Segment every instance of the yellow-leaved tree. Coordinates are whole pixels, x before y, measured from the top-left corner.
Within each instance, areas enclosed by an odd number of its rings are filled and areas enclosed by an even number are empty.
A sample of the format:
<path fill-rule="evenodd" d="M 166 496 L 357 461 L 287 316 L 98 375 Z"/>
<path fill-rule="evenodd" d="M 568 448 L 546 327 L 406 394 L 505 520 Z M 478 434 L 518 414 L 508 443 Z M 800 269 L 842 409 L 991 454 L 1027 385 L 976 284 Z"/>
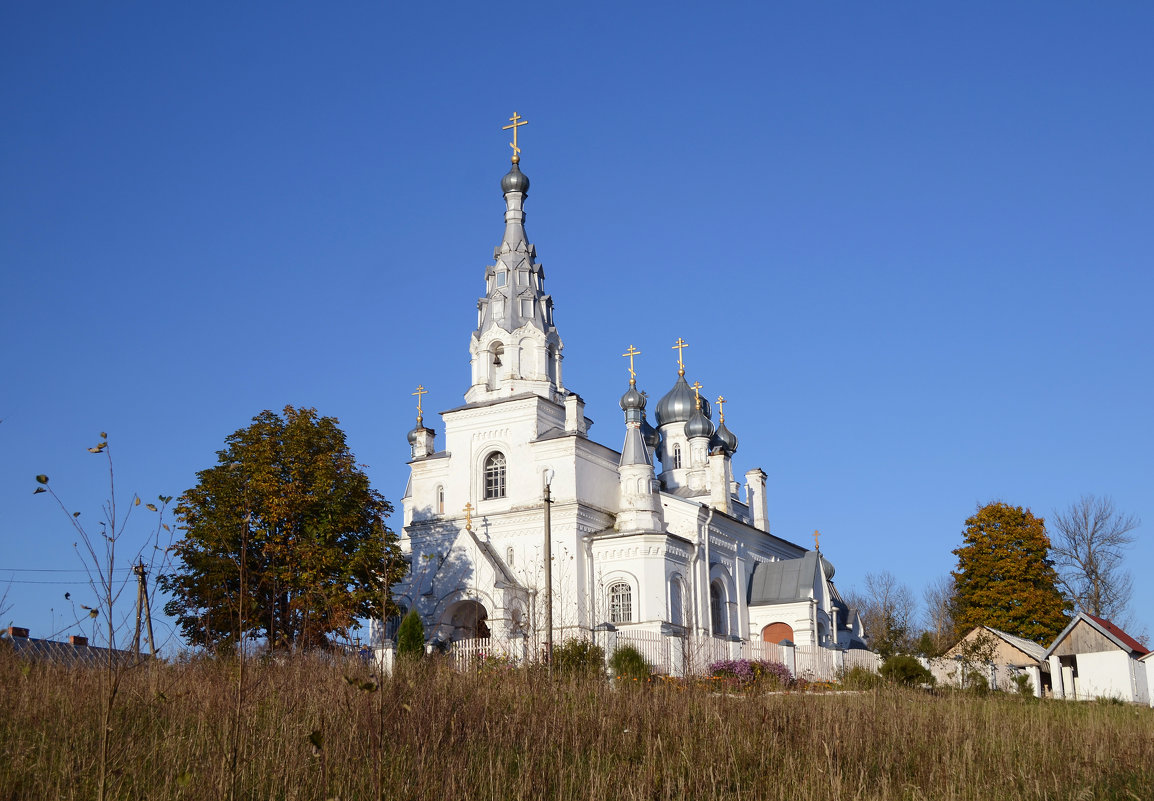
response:
<path fill-rule="evenodd" d="M 953 551 L 958 560 L 957 567 L 952 573 L 955 583 L 953 610 L 957 636 L 962 636 L 975 626 L 984 625 L 1042 644 L 1048 644 L 1068 624 L 1067 613 L 1071 605 L 1058 590 L 1058 577 L 1049 558 L 1050 543 L 1043 519 L 1035 516 L 1028 510 L 1001 502 L 993 502 L 980 507 L 975 514 L 966 520 L 962 546 Z"/>

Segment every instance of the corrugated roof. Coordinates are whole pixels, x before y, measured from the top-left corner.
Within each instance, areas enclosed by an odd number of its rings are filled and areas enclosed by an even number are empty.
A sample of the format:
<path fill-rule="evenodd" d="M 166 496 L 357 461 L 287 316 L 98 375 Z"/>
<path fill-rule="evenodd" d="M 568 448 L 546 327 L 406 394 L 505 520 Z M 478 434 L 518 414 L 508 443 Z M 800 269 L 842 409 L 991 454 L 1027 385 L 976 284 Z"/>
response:
<path fill-rule="evenodd" d="M 1034 642 L 987 626 L 987 629 L 1019 650 L 1025 653 L 1034 659 L 1040 662 L 1045 659 L 1046 651 L 1045 647 Z"/>

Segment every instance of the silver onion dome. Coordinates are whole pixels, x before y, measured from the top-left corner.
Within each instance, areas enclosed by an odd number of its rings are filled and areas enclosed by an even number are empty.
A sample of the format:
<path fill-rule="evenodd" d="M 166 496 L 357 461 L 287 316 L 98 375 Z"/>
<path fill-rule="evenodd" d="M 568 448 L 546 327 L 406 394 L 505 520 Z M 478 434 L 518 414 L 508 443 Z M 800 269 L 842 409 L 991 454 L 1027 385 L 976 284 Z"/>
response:
<path fill-rule="evenodd" d="M 830 561 L 823 556 L 821 557 L 822 565 L 827 580 L 831 580 L 834 577 L 835 571 L 834 567 Z"/>
<path fill-rule="evenodd" d="M 695 394 L 683 377 L 679 375 L 678 379 L 670 391 L 661 398 L 656 408 L 656 420 L 659 427 L 674 423 L 687 422 L 696 409 Z"/>
<path fill-rule="evenodd" d="M 519 192 L 523 194 L 527 194 L 529 187 L 529 180 L 527 176 L 521 172 L 518 165 L 515 162 L 508 173 L 501 180 L 502 193 Z"/>
<path fill-rule="evenodd" d="M 416 444 L 419 438 L 425 429 L 421 424 L 418 424 L 416 428 L 412 429 L 407 435 L 407 440 L 411 446 Z"/>
<path fill-rule="evenodd" d="M 642 436 L 647 446 L 652 449 L 656 449 L 660 443 L 660 434 L 648 421 L 644 411 L 642 411 L 641 425 L 640 428 Z"/>
<path fill-rule="evenodd" d="M 731 456 L 736 452 L 738 445 L 738 439 L 727 427 L 723 421 L 718 427 L 714 435 L 712 442 L 721 447 Z"/>
<path fill-rule="evenodd" d="M 620 406 L 623 411 L 627 411 L 631 409 L 636 409 L 643 410 L 647 403 L 647 399 L 641 392 L 637 390 L 635 384 L 631 383 L 628 389 L 620 400 Z"/>
<path fill-rule="evenodd" d="M 704 413 L 702 409 L 696 409 L 685 425 L 685 433 L 688 439 L 692 439 L 698 437 L 711 437 L 714 432 L 714 427 L 712 423 Z"/>

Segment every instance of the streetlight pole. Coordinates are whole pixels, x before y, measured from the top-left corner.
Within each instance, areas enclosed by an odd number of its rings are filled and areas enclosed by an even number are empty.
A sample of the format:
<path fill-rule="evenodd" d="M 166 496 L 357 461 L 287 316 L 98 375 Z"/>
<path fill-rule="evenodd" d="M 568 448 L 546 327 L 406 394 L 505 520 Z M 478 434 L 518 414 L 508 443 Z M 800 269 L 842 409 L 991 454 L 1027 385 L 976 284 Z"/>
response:
<path fill-rule="evenodd" d="M 550 677 L 552 673 L 553 639 L 553 619 L 551 553 L 551 506 L 552 502 L 551 489 L 551 482 L 553 475 L 553 470 L 548 470 L 545 475 L 546 482 L 544 490 L 544 531 L 545 535 L 544 552 L 544 563 L 546 594 L 546 659 Z"/>

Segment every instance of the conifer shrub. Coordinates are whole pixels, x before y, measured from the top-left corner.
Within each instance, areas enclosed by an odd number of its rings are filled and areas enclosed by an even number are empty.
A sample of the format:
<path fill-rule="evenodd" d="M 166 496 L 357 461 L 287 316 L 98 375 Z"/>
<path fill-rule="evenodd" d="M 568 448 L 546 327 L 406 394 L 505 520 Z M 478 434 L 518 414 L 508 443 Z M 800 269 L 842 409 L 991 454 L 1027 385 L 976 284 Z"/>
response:
<path fill-rule="evenodd" d="M 936 681 L 932 673 L 915 658 L 909 655 L 897 654 L 886 659 L 880 669 L 881 676 L 892 682 L 906 686 L 934 685 Z"/>
<path fill-rule="evenodd" d="M 605 663 L 605 654 L 603 649 L 588 639 L 572 639 L 553 649 L 553 664 L 556 671 L 568 675 L 594 677 L 603 675 Z"/>
<path fill-rule="evenodd" d="M 415 609 L 411 609 L 403 619 L 398 629 L 397 638 L 397 657 L 404 659 L 418 659 L 425 655 L 425 638 L 423 626 L 420 617 Z"/>
<path fill-rule="evenodd" d="M 610 668 L 614 676 L 624 679 L 648 680 L 651 674 L 651 666 L 639 650 L 630 645 L 622 645 L 617 648 L 610 660 Z"/>

